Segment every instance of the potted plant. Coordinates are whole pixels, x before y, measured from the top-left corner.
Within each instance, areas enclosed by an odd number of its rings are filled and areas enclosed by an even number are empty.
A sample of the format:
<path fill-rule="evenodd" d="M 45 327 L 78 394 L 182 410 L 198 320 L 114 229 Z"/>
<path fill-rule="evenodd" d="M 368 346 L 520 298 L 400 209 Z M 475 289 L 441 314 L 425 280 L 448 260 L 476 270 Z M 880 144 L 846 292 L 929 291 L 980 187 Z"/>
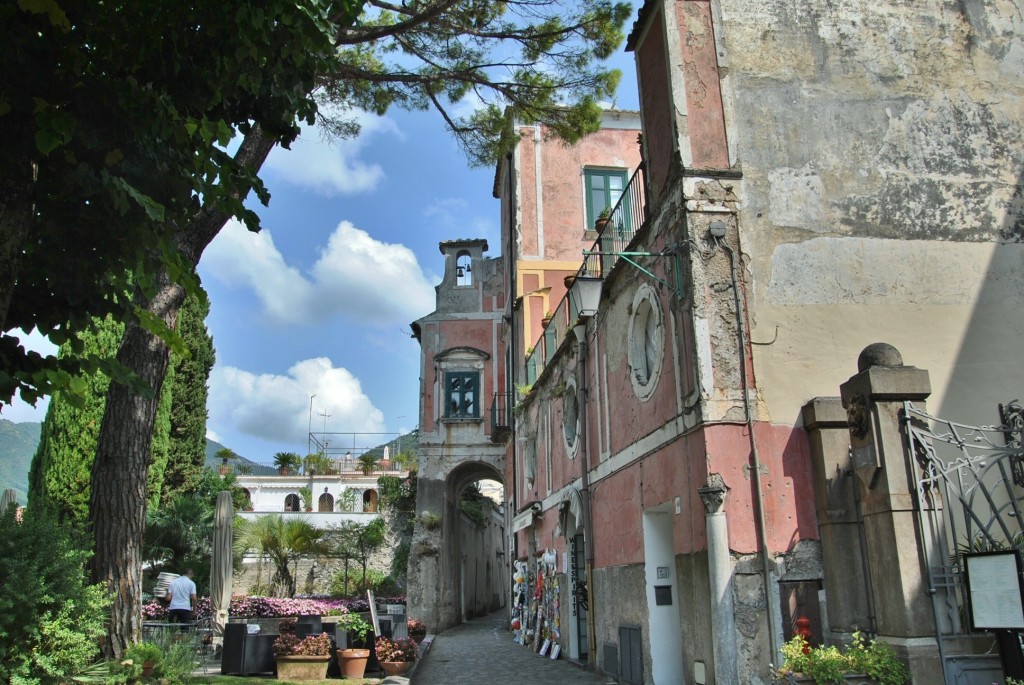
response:
<path fill-rule="evenodd" d="M 124 658 L 132 660 L 135 663 L 141 664 L 141 677 L 146 678 L 151 677 L 162 661 L 163 659 L 163 652 L 159 646 L 150 642 L 140 642 L 132 645 L 125 651 Z"/>
<path fill-rule="evenodd" d="M 392 640 L 382 636 L 376 643 L 376 653 L 381 666 L 389 676 L 404 674 L 412 666 L 418 655 L 417 643 L 412 638 L 403 638 Z"/>
<path fill-rule="evenodd" d="M 818 685 L 830 685 L 851 682 L 861 683 L 868 682 L 884 685 L 904 685 L 909 679 L 909 671 L 888 644 L 873 639 L 869 641 L 858 631 L 853 634 L 852 643 L 842 649 L 835 646 L 810 646 L 802 635 L 796 635 L 782 647 L 783 665 L 772 671 L 772 682 L 788 685 L 803 683 L 814 683 Z"/>
<path fill-rule="evenodd" d="M 301 640 L 293 633 L 283 633 L 273 642 L 273 649 L 277 662 L 277 676 L 278 680 L 298 681 L 321 680 L 325 679 L 333 643 L 326 632 L 318 636 L 309 636 Z"/>
<path fill-rule="evenodd" d="M 273 460 L 274 467 L 278 467 L 279 475 L 288 477 L 293 469 L 298 469 L 301 464 L 301 458 L 297 453 L 291 452 L 279 452 L 274 455 Z"/>
<path fill-rule="evenodd" d="M 338 620 L 335 631 L 336 635 L 346 634 L 346 644 L 365 644 L 372 627 L 357 612 L 347 612 Z M 370 655 L 370 649 L 363 647 L 359 648 L 352 647 L 344 649 L 339 649 L 337 653 L 342 673 L 347 678 L 362 678 Z"/>
<path fill-rule="evenodd" d="M 427 631 L 427 626 L 421 621 L 410 617 L 407 621 L 408 636 L 417 642 L 421 642 L 426 637 Z"/>
<path fill-rule="evenodd" d="M 223 476 L 231 472 L 231 468 L 228 462 L 240 459 L 239 455 L 229 448 L 224 447 L 216 451 L 215 457 L 221 459 L 221 464 L 219 468 L 219 474 Z"/>
<path fill-rule="evenodd" d="M 606 206 L 598 215 L 595 221 L 595 230 L 599 232 L 605 228 L 610 221 L 611 208 Z"/>
<path fill-rule="evenodd" d="M 553 316 L 551 311 L 547 309 L 547 311 L 544 315 L 541 320 L 542 326 L 546 328 L 552 319 Z"/>

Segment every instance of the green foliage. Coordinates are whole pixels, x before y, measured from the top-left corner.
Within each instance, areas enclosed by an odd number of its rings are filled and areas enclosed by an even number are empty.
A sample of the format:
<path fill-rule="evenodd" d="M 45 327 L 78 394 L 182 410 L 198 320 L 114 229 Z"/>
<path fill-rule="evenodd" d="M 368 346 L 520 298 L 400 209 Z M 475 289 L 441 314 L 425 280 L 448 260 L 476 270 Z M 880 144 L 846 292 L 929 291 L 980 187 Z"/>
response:
<path fill-rule="evenodd" d="M 178 318 L 178 330 L 184 341 L 187 354 L 172 352 L 170 365 L 174 376 L 169 373 L 164 385 L 171 381 L 170 441 L 168 461 L 161 493 L 161 502 L 169 502 L 178 495 L 191 492 L 200 479 L 205 465 L 208 380 L 215 361 L 213 342 L 205 323 L 209 310 L 209 304 L 204 292 L 187 295 Z"/>
<path fill-rule="evenodd" d="M 798 673 L 811 678 L 818 685 L 829 685 L 842 682 L 845 674 L 864 674 L 876 680 L 882 685 L 904 685 L 909 679 L 909 671 L 888 644 L 875 640 L 867 641 L 858 630 L 853 635 L 852 643 L 842 650 L 835 646 L 808 647 L 803 637 L 797 635 L 782 647 L 783 663 L 779 669 L 773 671 L 773 682 L 786 682 L 794 674 Z"/>
<path fill-rule="evenodd" d="M 490 514 L 497 507 L 494 501 L 482 494 L 477 483 L 473 483 L 464 490 L 459 502 L 459 509 L 478 525 L 486 525 L 490 518 Z"/>
<path fill-rule="evenodd" d="M 313 507 L 313 497 L 312 490 L 308 487 L 304 486 L 299 488 L 299 495 L 302 501 L 304 509 L 307 511 L 311 511 Z"/>
<path fill-rule="evenodd" d="M 366 12 L 358 24 L 342 32 L 340 60 L 333 78 L 327 82 L 324 97 L 344 108 L 359 108 L 381 114 L 393 106 L 414 110 L 437 109 L 473 165 L 493 165 L 515 143 L 511 120 L 546 123 L 557 136 L 573 143 L 598 127 L 599 109 L 595 100 L 611 98 L 621 74 L 594 65 L 612 54 L 623 39 L 622 28 L 632 10 L 628 3 L 599 0 L 559 3 L 543 0 L 515 0 L 495 4 L 463 0 L 445 4 L 403 5 L 400 11 Z M 483 102 L 467 116 L 458 118 L 454 107 L 471 94 Z"/>
<path fill-rule="evenodd" d="M 172 399 L 172 390 L 174 386 L 174 370 L 171 366 L 162 386 L 158 405 L 150 450 L 150 460 L 147 475 L 147 500 L 149 508 L 157 506 L 161 500 L 164 478 L 169 459 Z"/>
<path fill-rule="evenodd" d="M 399 585 L 404 586 L 407 573 L 408 557 L 415 521 L 417 481 L 415 474 L 411 474 L 405 478 L 394 476 L 383 476 L 378 479 L 379 504 L 382 515 L 387 522 L 391 532 L 398 541 L 391 563 L 391 575 L 398 581 Z"/>
<path fill-rule="evenodd" d="M 358 504 L 358 495 L 355 489 L 350 488 L 346 488 L 339 496 L 336 503 L 337 510 L 343 512 L 355 512 Z"/>
<path fill-rule="evenodd" d="M 337 627 L 349 634 L 354 636 L 357 641 L 364 641 L 372 628 L 373 627 L 356 612 L 349 612 L 341 617 L 337 623 Z M 338 632 L 336 627 L 336 633 Z"/>
<path fill-rule="evenodd" d="M 98 371 L 84 378 L 87 387 L 73 402 L 68 391 L 59 391 L 51 400 L 41 430 L 40 439 L 30 472 L 29 503 L 34 508 L 40 506 L 52 507 L 61 520 L 85 524 L 88 517 L 91 471 L 99 432 L 105 407 L 105 395 L 110 382 L 109 377 Z M 90 327 L 76 334 L 75 338 L 85 354 L 111 359 L 116 355 L 124 329 L 124 325 L 109 319 L 92 321 Z M 63 359 L 76 354 L 70 341 L 61 346 L 59 356 Z"/>
<path fill-rule="evenodd" d="M 331 550 L 325 531 L 314 526 L 305 518 L 290 517 L 286 519 L 279 515 L 264 515 L 251 520 L 239 520 L 234 533 L 235 552 L 241 554 L 253 552 L 269 557 L 275 569 L 273 580 L 275 591 L 289 597 L 295 595 L 295 579 L 290 565 L 307 556 L 323 556 Z"/>
<path fill-rule="evenodd" d="M 388 573 L 372 568 L 367 568 L 365 581 L 360 577 L 345 573 L 344 569 L 339 569 L 331 576 L 328 587 L 328 591 L 331 596 L 347 598 L 365 596 L 366 590 L 372 590 L 377 596 L 389 596 L 402 594 L 401 589 L 395 581 Z"/>
<path fill-rule="evenodd" d="M 381 455 L 371 452 L 366 452 L 358 457 L 357 462 L 359 463 L 361 472 L 365 475 L 371 475 L 377 467 L 378 463 L 381 459 Z"/>
<path fill-rule="evenodd" d="M 425 528 L 430 531 L 435 531 L 440 529 L 442 525 L 442 519 L 441 515 L 435 512 L 424 511 L 420 517 Z"/>
<path fill-rule="evenodd" d="M 239 460 L 239 455 L 229 448 L 225 447 L 216 450 L 215 457 L 221 460 L 221 465 L 227 465 L 229 461 Z"/>
<path fill-rule="evenodd" d="M 278 468 L 298 469 L 302 463 L 302 459 L 297 453 L 291 452 L 277 452 L 273 458 L 273 465 Z"/>
<path fill-rule="evenodd" d="M 31 511 L 18 523 L 12 509 L 0 514 L 0 682 L 46 685 L 65 682 L 74 674 L 81 672 L 98 654 L 97 637 L 104 633 L 104 623 L 109 602 L 100 586 L 87 585 L 84 566 L 88 553 L 72 527 L 60 523 L 47 512 Z"/>
<path fill-rule="evenodd" d="M 330 473 L 334 470 L 334 465 L 329 457 L 322 452 L 308 454 L 302 461 L 305 474 L 317 473 L 318 474 L 325 474 Z"/>
<path fill-rule="evenodd" d="M 250 133 L 256 125 L 270 142 L 290 143 L 298 133 L 297 121 L 312 121 L 316 106 L 308 94 L 331 58 L 338 26 L 359 11 L 360 3 L 268 0 L 257 5 L 233 2 L 186 4 L 164 0 L 140 0 L 130 3 L 94 3 L 69 0 L 59 3 L 7 3 L 3 12 L 6 58 L 0 64 L 0 139 L 10 142 L 0 160 L 0 241 L 19 259 L 0 262 L 0 294 L 2 331 L 36 328 L 60 345 L 90 317 L 110 314 L 120 321 L 135 319 L 150 329 L 164 326 L 132 301 L 134 285 L 147 297 L 155 291 L 158 274 L 166 272 L 175 281 L 196 289 L 190 267 L 199 256 L 185 253 L 175 244 L 176 232 L 202 211 L 237 217 L 256 229 L 256 214 L 243 205 L 244 191 L 252 186 L 263 203 L 270 197 L 251 170 L 224 151 L 233 135 Z M 5 401 L 17 390 L 28 403 L 58 388 L 71 388 L 79 370 L 96 371 L 95 359 L 68 358 L 67 363 L 26 351 L 6 332 L 0 339 L 0 400 Z M 33 11 L 41 5 L 53 10 L 47 14 Z M 176 336 L 163 329 L 166 340 Z"/>
<path fill-rule="evenodd" d="M 214 520 L 214 506 L 206 499 L 194 497 L 180 496 L 160 509 L 148 511 L 143 552 L 143 558 L 154 564 L 162 563 L 173 572 L 182 573 L 189 567 L 195 570 L 194 580 L 199 587 L 208 587 Z"/>

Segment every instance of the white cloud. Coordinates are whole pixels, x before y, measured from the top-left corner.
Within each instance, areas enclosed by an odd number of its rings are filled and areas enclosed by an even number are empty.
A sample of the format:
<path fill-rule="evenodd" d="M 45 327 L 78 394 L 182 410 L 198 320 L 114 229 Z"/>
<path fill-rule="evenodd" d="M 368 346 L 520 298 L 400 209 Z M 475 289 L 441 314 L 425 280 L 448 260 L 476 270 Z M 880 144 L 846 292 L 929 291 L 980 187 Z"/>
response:
<path fill-rule="evenodd" d="M 466 213 L 470 208 L 468 202 L 461 198 L 454 198 L 450 197 L 437 199 L 423 209 L 424 216 L 432 219 L 441 234 L 450 238 L 455 236 L 469 238 L 483 238 L 488 240 L 490 250 L 495 253 L 500 251 L 500 238 L 497 223 L 490 217 L 485 216 L 465 217 Z"/>
<path fill-rule="evenodd" d="M 358 321 L 383 327 L 395 325 L 401 326 L 432 311 L 435 304 L 433 287 L 421 269 L 413 252 L 405 246 L 377 241 L 366 232 L 345 221 L 339 224 L 307 275 L 286 264 L 267 229 L 258 234 L 249 233 L 238 221 L 231 221 L 204 252 L 203 264 L 208 273 L 225 284 L 250 288 L 256 295 L 271 321 L 280 324 L 319 324 L 336 315 L 345 315 Z"/>
<path fill-rule="evenodd" d="M 350 114 L 361 126 L 360 134 L 355 139 L 335 140 L 325 140 L 318 126 L 304 126 L 300 137 L 291 145 L 291 149 L 274 148 L 265 165 L 267 172 L 293 185 L 328 196 L 352 194 L 373 190 L 384 178 L 384 172 L 379 164 L 368 162 L 361 158 L 365 148 L 375 135 L 388 134 L 402 139 L 403 135 L 392 120 L 356 110 Z"/>
<path fill-rule="evenodd" d="M 383 414 L 363 392 L 360 381 L 345 368 L 335 368 L 329 358 L 320 357 L 296 362 L 285 375 L 257 374 L 233 367 L 215 367 L 210 378 L 210 423 L 219 426 L 221 434 L 236 431 L 258 438 L 281 443 L 304 445 L 311 420 L 310 395 L 314 395 L 312 419 L 317 433 L 325 426 L 320 411 L 329 414 L 326 420 L 326 432 L 382 432 L 384 428 Z M 266 460 L 272 455 L 246 455 L 251 459 Z"/>

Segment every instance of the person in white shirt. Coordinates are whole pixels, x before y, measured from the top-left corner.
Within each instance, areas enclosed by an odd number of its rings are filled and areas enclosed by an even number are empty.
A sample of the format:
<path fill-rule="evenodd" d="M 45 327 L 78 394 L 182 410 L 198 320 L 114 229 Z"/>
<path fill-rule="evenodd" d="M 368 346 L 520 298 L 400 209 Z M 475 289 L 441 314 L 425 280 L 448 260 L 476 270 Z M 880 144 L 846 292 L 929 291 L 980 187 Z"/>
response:
<path fill-rule="evenodd" d="M 197 590 L 196 586 L 192 579 L 194 575 L 193 569 L 188 568 L 185 573 L 172 581 L 166 594 L 169 599 L 168 615 L 171 622 L 191 623 L 195 604 L 197 598 L 196 594 Z"/>

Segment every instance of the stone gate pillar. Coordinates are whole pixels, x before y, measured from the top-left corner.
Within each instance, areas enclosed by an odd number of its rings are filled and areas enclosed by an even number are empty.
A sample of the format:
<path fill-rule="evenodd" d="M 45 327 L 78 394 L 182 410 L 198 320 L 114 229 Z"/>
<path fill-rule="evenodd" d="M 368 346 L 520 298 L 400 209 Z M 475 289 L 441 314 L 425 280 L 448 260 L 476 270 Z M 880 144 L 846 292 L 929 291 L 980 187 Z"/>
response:
<path fill-rule="evenodd" d="M 802 410 L 803 423 L 810 440 L 815 498 L 823 569 L 826 607 L 823 617 L 823 637 L 826 643 L 847 643 L 854 630 L 872 628 L 869 602 L 870 588 L 867 584 L 865 554 L 863 550 L 856 489 L 857 481 L 850 464 L 850 438 L 846 412 L 839 397 L 818 397 L 807 403 Z"/>
<path fill-rule="evenodd" d="M 904 365 L 898 349 L 885 343 L 876 343 L 864 348 L 858 359 L 858 373 L 841 386 L 842 403 L 847 412 L 851 445 L 850 460 L 859 493 L 869 582 L 873 592 L 873 609 L 879 638 L 891 644 L 910 667 L 913 684 L 944 683 L 941 661 L 938 656 L 934 615 L 931 603 L 925 550 L 931 543 L 921 537 L 916 509 L 916 463 L 906 446 L 901 416 L 904 401 L 923 402 L 930 394 L 930 381 L 927 371 Z"/>

